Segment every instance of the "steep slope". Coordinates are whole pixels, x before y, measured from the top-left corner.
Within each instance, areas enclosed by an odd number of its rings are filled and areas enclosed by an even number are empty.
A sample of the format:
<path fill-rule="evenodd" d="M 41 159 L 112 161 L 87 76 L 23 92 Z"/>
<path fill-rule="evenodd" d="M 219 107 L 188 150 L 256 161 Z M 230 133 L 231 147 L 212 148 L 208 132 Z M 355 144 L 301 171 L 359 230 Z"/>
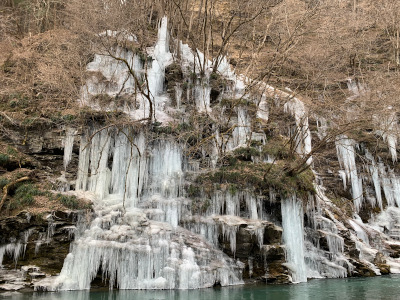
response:
<path fill-rule="evenodd" d="M 31 164 L 41 173 L 57 157 L 52 174 L 56 176 L 61 195 L 89 199 L 93 202 L 93 209 L 82 226 L 66 228 L 74 232 L 75 239 L 59 276 L 34 283 L 37 289 L 88 289 L 97 276 L 104 278 L 109 286 L 125 289 L 162 288 L 195 288 L 242 283 L 242 277 L 278 283 L 305 281 L 309 278 L 324 277 L 371 276 L 398 271 L 399 186 L 396 171 L 396 128 L 381 132 L 376 128 L 361 133 L 368 137 L 374 137 L 377 144 L 355 141 L 358 136 L 349 130 L 345 135 L 323 134 L 329 128 L 320 116 L 308 114 L 305 104 L 290 91 L 285 92 L 258 81 L 235 75 L 225 58 L 221 58 L 216 71 L 202 53 L 178 41 L 176 52 L 170 51 L 167 18 L 162 18 L 157 43 L 143 52 L 133 52 L 124 41 L 136 43 L 135 36 L 115 31 L 105 31 L 100 37 L 111 42 L 86 67 L 87 77 L 77 95 L 80 110 L 90 112 L 68 122 L 60 124 L 56 147 L 45 143 L 52 139 L 45 135 L 36 144 L 28 137 L 21 141 L 21 127 L 31 134 L 35 124 L 25 128 L 6 113 L 7 130 L 15 130 L 16 134 L 8 137 L 7 143 L 27 144 L 29 151 L 42 158 L 42 163 Z M 5 237 L 1 251 L 16 259 L 22 254 L 19 247 L 42 241 L 41 237 L 25 238 L 15 233 Z M 349 82 L 349 102 L 361 97 L 366 88 Z M 315 156 L 315 149 L 329 146 L 333 140 L 337 146 L 327 155 Z M 387 143 L 372 154 L 368 148 L 377 146 L 382 139 Z M 18 168 L 7 161 L 3 168 Z M 54 132 L 54 124 L 48 124 L 47 130 Z"/>

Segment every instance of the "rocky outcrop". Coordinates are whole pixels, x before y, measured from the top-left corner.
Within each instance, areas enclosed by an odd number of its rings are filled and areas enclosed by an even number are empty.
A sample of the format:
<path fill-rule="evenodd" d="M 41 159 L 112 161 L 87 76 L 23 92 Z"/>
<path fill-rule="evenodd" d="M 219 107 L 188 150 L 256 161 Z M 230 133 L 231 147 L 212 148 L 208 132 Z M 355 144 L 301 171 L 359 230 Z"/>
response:
<path fill-rule="evenodd" d="M 0 256 L 3 268 L 0 272 L 0 290 L 18 290 L 23 288 L 32 287 L 34 282 L 43 277 L 57 275 L 61 270 L 65 258 L 69 252 L 70 244 L 73 239 L 82 217 L 79 213 L 70 211 L 55 211 L 40 215 L 31 215 L 27 212 L 22 212 L 15 216 L 4 218 L 0 220 L 0 237 L 1 241 L 0 252 Z"/>
<path fill-rule="evenodd" d="M 223 238 L 222 232 L 220 232 L 220 246 L 225 253 L 241 261 L 244 265 L 243 276 L 244 280 L 254 280 L 265 281 L 269 283 L 289 283 L 290 279 L 288 271 L 284 265 L 286 261 L 284 248 L 282 246 L 282 228 L 266 221 L 263 222 L 263 228 L 264 232 L 262 238 L 262 243 L 260 246 L 260 241 L 255 232 L 251 221 L 247 223 L 241 224 L 236 234 L 236 245 L 234 254 L 232 251 L 230 241 Z"/>

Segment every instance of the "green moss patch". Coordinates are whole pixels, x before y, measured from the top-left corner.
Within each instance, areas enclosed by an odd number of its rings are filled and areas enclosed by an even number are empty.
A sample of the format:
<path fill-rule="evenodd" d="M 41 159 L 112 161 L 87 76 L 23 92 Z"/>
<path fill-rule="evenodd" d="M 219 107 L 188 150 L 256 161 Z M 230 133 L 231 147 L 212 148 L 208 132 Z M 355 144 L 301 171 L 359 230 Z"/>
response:
<path fill-rule="evenodd" d="M 254 188 L 258 192 L 268 195 L 270 188 L 284 195 L 287 195 L 295 193 L 301 197 L 306 198 L 309 192 L 313 193 L 315 192 L 313 184 L 314 175 L 309 169 L 299 174 L 291 176 L 287 175 L 285 164 L 254 163 L 243 161 L 238 161 L 233 165 L 225 166 L 217 170 L 200 175 L 197 179 L 197 183 L 203 185 L 204 187 L 217 184 L 228 184 L 236 189 Z"/>

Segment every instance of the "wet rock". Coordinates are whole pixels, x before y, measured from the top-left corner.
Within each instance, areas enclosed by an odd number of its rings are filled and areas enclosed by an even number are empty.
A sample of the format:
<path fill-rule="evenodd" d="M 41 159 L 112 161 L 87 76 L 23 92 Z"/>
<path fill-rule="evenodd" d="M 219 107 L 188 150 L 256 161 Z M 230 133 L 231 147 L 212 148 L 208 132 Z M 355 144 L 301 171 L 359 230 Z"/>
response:
<path fill-rule="evenodd" d="M 357 277 L 372 277 L 376 276 L 376 275 L 375 271 L 370 268 L 367 264 L 362 262 L 362 261 L 352 259 L 348 260 L 352 263 L 355 268 L 352 274 L 352 276 Z"/>
<path fill-rule="evenodd" d="M 390 266 L 386 264 L 376 264 L 376 265 L 379 269 L 382 275 L 385 275 L 390 273 Z"/>
<path fill-rule="evenodd" d="M 64 259 L 69 252 L 70 244 L 74 235 L 69 228 L 73 228 L 78 219 L 78 213 L 55 211 L 46 216 L 31 216 L 26 212 L 22 212 L 16 216 L 7 218 L 0 220 L 0 238 L 3 244 L 7 244 L 11 242 L 21 243 L 21 247 L 26 248 L 19 257 L 14 257 L 6 253 L 3 260 L 3 266 L 8 269 L 21 269 L 27 280 L 43 277 L 47 274 L 57 275 L 62 268 Z"/>
<path fill-rule="evenodd" d="M 285 253 L 284 248 L 279 244 L 275 244 L 277 245 L 269 245 L 263 246 L 264 255 L 266 259 L 267 263 L 280 262 L 284 262 L 285 260 Z"/>
<path fill-rule="evenodd" d="M 291 277 L 289 274 L 288 268 L 282 264 L 278 263 L 273 263 L 268 265 L 268 268 L 266 276 L 266 282 L 270 284 L 286 284 L 291 283 Z"/>
<path fill-rule="evenodd" d="M 392 241 L 394 242 L 386 242 L 385 245 L 386 246 L 388 247 L 389 256 L 393 258 L 399 258 L 400 256 L 400 242 L 396 241 Z"/>
<path fill-rule="evenodd" d="M 264 231 L 264 241 L 263 243 L 268 245 L 282 242 L 282 232 L 283 232 L 282 228 L 272 223 L 268 223 Z"/>

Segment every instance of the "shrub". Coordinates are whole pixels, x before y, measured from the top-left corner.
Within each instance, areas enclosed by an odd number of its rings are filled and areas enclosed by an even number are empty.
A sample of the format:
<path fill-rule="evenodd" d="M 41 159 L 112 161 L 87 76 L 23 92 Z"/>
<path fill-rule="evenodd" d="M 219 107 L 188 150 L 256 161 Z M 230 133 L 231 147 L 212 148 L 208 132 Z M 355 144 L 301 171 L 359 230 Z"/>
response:
<path fill-rule="evenodd" d="M 57 194 L 56 197 L 56 199 L 60 201 L 65 207 L 72 209 L 78 209 L 80 205 L 78 200 L 75 196 L 71 196 L 67 195 Z"/>
<path fill-rule="evenodd" d="M 9 180 L 5 178 L 0 178 L 0 189 L 4 189 L 2 188 L 9 183 Z"/>
<path fill-rule="evenodd" d="M 0 153 L 0 166 L 4 166 L 3 167 L 7 165 L 9 163 L 10 159 L 8 155 L 6 154 Z"/>
<path fill-rule="evenodd" d="M 229 191 L 233 194 L 238 190 L 250 188 L 254 188 L 258 192 L 268 195 L 271 188 L 275 191 L 279 192 L 283 195 L 289 195 L 295 193 L 301 197 L 306 199 L 309 192 L 314 193 L 313 180 L 314 176 L 311 170 L 306 170 L 302 173 L 291 176 L 286 172 L 286 164 L 253 163 L 246 161 L 237 161 L 235 165 L 230 165 L 222 167 L 218 170 L 202 174 L 196 178 L 197 183 L 203 185 L 203 187 L 215 185 L 216 183 L 223 184 L 229 184 Z"/>
<path fill-rule="evenodd" d="M 21 185 L 16 188 L 13 199 L 8 205 L 9 209 L 15 209 L 20 207 L 27 206 L 34 204 L 35 200 L 34 199 L 35 196 L 38 196 L 43 194 L 34 184 L 30 183 L 25 183 Z"/>
<path fill-rule="evenodd" d="M 80 200 L 75 196 L 65 195 L 59 193 L 55 196 L 56 198 L 56 200 L 60 201 L 64 206 L 70 209 L 88 209 L 92 206 L 90 204 Z"/>
<path fill-rule="evenodd" d="M 249 161 L 253 160 L 251 158 L 253 157 L 260 156 L 260 153 L 256 148 L 252 147 L 241 147 L 239 148 L 234 150 L 234 155 L 239 159 L 245 161 Z"/>
<path fill-rule="evenodd" d="M 188 187 L 187 192 L 187 193 L 190 198 L 199 197 L 201 196 L 201 188 L 199 186 L 193 185 L 192 184 Z"/>

